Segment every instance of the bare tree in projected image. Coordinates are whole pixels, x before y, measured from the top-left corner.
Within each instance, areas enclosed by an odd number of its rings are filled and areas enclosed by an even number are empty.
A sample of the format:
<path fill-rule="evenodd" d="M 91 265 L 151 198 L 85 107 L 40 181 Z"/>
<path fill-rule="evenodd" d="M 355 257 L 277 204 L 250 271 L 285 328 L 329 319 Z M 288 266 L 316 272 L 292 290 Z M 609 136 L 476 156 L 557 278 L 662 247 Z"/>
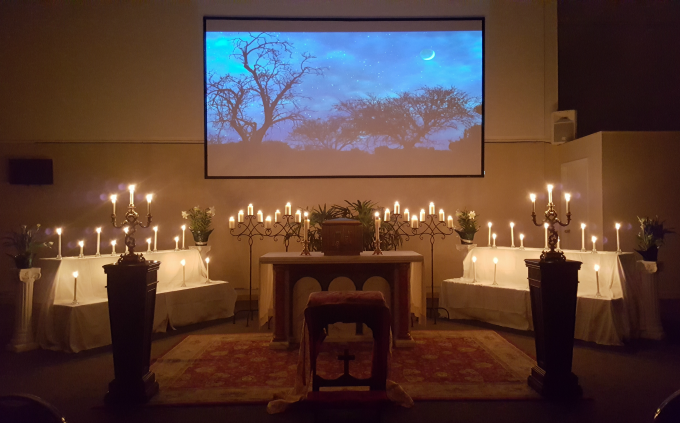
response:
<path fill-rule="evenodd" d="M 362 145 L 362 134 L 357 130 L 353 124 L 343 117 L 334 116 L 325 120 L 319 119 L 306 119 L 299 123 L 291 132 L 289 136 L 290 140 L 305 149 L 316 150 L 347 150 L 356 147 L 366 151 L 368 146 Z"/>
<path fill-rule="evenodd" d="M 306 75 L 323 75 L 323 69 L 308 64 L 315 57 L 308 53 L 301 53 L 299 63 L 292 64 L 294 46 L 289 41 L 282 41 L 269 33 L 249 33 L 248 37 L 238 38 L 233 41 L 234 48 L 231 57 L 241 62 L 246 72 L 240 75 L 224 75 L 220 76 L 210 73 L 207 79 L 207 107 L 213 115 L 212 124 L 218 131 L 218 136 L 224 129 L 231 127 L 244 142 L 261 144 L 268 130 L 276 124 L 287 121 L 300 122 L 306 110 L 297 103 L 303 97 L 295 92 L 295 87 L 299 85 Z M 262 117 L 257 120 L 248 113 L 256 105 L 261 107 Z"/>

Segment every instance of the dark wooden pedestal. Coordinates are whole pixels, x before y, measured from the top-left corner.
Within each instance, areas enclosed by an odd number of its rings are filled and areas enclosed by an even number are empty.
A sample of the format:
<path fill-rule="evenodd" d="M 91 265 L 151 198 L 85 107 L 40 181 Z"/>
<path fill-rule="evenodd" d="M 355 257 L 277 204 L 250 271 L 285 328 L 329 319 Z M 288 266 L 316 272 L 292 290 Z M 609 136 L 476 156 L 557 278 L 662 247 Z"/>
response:
<path fill-rule="evenodd" d="M 144 403 L 159 391 L 159 386 L 154 373 L 150 372 L 150 357 L 151 337 L 156 297 L 157 273 L 160 265 L 159 261 L 147 261 L 141 264 L 127 265 L 112 264 L 103 266 L 107 275 L 107 287 L 115 379 L 109 383 L 109 391 L 104 399 L 109 403 Z"/>
<path fill-rule="evenodd" d="M 543 396 L 554 398 L 566 398 L 580 396 L 582 392 L 577 376 L 572 373 L 572 365 L 578 278 L 581 262 L 568 260 L 564 262 L 544 262 L 532 259 L 525 261 L 527 266 L 536 346 L 537 366 L 533 367 L 527 383 Z"/>

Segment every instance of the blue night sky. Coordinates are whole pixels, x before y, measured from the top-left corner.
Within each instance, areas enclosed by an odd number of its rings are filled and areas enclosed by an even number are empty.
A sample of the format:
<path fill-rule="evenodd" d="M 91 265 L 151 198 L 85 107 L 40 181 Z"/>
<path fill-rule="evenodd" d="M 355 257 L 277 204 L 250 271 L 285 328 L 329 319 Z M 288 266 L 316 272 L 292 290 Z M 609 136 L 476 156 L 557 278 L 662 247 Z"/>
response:
<path fill-rule="evenodd" d="M 324 118 L 333 113 L 333 105 L 340 101 L 356 98 L 366 98 L 370 93 L 379 97 L 394 96 L 397 92 L 411 91 L 424 86 L 454 86 L 481 100 L 482 90 L 482 31 L 443 31 L 439 32 L 365 32 L 361 33 L 319 32 L 296 33 L 290 32 L 271 34 L 293 44 L 295 51 L 291 63 L 299 63 L 300 52 L 307 52 L 317 57 L 308 63 L 313 66 L 325 68 L 323 76 L 308 75 L 295 92 L 310 98 L 300 103 L 310 109 L 309 118 Z M 233 75 L 245 73 L 242 64 L 230 57 L 233 50 L 232 40 L 248 33 L 224 32 L 207 32 L 206 37 L 206 55 L 207 71 L 220 75 L 229 73 Z M 291 126 L 279 126 L 269 130 L 265 140 L 285 140 Z M 462 134 L 462 129 L 453 133 L 441 133 L 432 138 L 446 140 L 459 138 Z M 261 114 L 261 106 L 250 109 L 249 114 L 257 119 Z M 448 142 L 436 145 L 437 149 L 448 149 Z M 426 61 L 428 50 L 434 51 L 434 58 Z M 228 136 L 234 141 L 239 141 L 235 133 Z M 209 123 L 208 131 L 214 131 Z"/>

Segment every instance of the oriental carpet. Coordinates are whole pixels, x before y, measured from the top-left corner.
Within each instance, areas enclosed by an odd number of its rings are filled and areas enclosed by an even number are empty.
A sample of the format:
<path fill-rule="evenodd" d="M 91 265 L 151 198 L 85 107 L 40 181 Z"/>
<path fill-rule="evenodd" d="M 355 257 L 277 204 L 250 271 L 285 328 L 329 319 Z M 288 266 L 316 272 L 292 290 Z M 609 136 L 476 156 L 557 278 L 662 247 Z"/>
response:
<path fill-rule="evenodd" d="M 293 389 L 298 359 L 298 350 L 269 350 L 270 333 L 256 334 L 190 335 L 152 365 L 160 386 L 160 391 L 149 404 L 183 404 L 266 403 L 274 398 L 274 394 Z M 416 344 L 414 348 L 393 349 L 389 379 L 399 383 L 414 400 L 513 399 L 537 399 L 541 397 L 527 386 L 527 377 L 536 362 L 493 331 L 412 331 Z M 336 358 L 346 349 L 357 358 L 350 362 L 350 374 L 361 378 L 369 376 L 372 350 L 372 342 L 325 342 L 319 356 L 318 373 L 327 379 L 342 375 L 343 363 Z"/>

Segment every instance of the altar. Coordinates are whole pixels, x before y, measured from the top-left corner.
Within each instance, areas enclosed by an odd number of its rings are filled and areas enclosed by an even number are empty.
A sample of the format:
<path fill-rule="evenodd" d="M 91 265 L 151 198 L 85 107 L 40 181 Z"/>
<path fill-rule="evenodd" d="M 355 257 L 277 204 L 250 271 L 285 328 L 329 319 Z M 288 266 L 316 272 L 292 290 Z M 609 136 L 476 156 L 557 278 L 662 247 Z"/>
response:
<path fill-rule="evenodd" d="M 424 325 L 426 321 L 425 289 L 422 277 L 422 268 L 423 256 L 411 251 L 386 251 L 381 255 L 375 255 L 369 250 L 357 256 L 326 256 L 322 253 L 314 252 L 309 256 L 301 256 L 299 252 L 283 253 L 269 253 L 260 257 L 260 276 L 259 321 L 260 325 L 266 324 L 270 318 L 274 317 L 274 333 L 271 348 L 285 348 L 291 343 L 298 342 L 302 324 L 301 316 L 310 292 L 341 290 L 361 290 L 382 291 L 392 315 L 392 329 L 395 346 L 408 346 L 414 342 L 410 334 L 411 314 L 414 314 L 420 325 Z M 300 281 L 306 278 L 312 278 L 311 282 L 306 289 Z"/>
<path fill-rule="evenodd" d="M 42 348 L 68 352 L 76 352 L 111 344 L 106 283 L 107 279 L 102 266 L 117 262 L 118 256 L 107 254 L 102 256 L 66 257 L 59 259 L 42 259 L 39 264 L 43 277 L 35 284 L 34 295 L 37 341 Z M 154 332 L 164 332 L 168 329 L 214 319 L 232 317 L 237 294 L 229 282 L 212 280 L 206 284 L 206 269 L 198 249 L 176 251 L 170 250 L 144 254 L 147 259 L 161 262 L 158 278 L 156 304 L 153 328 Z M 72 274 L 78 271 L 76 303 L 73 303 L 75 281 Z"/>

